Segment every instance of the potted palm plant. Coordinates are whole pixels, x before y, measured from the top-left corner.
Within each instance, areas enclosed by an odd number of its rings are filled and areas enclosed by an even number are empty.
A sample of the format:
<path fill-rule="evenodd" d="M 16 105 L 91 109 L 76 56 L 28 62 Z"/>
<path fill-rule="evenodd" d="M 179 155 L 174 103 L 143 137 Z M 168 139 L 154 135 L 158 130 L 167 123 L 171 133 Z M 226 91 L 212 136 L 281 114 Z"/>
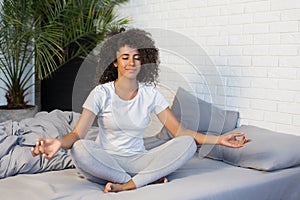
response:
<path fill-rule="evenodd" d="M 0 105 L 0 122 L 8 118 L 19 120 L 20 114 L 10 114 L 14 111 L 28 108 L 36 112 L 37 110 L 34 105 L 28 105 L 28 101 L 26 97 L 34 85 L 32 82 L 35 76 L 41 80 L 50 76 L 58 69 L 65 64 L 75 58 L 86 56 L 97 44 L 104 39 L 106 34 L 116 30 L 129 23 L 126 18 L 118 18 L 114 11 L 114 7 L 127 1 L 127 0 L 55 0 L 1 0 L 0 23 L 0 89 L 4 89 L 7 105 Z M 21 117 L 26 117 L 23 113 Z M 7 113 L 3 112 L 7 109 Z"/>

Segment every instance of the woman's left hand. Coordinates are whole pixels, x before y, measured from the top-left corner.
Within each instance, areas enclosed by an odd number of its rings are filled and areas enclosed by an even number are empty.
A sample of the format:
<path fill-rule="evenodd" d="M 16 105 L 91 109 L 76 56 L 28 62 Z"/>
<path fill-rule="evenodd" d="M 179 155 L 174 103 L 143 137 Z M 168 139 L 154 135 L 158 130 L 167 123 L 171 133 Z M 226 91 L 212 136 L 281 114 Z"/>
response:
<path fill-rule="evenodd" d="M 228 147 L 235 148 L 243 147 L 246 143 L 251 141 L 251 140 L 246 138 L 244 133 L 230 133 L 228 134 L 227 134 L 219 136 L 219 144 L 223 145 Z M 238 137 L 241 137 L 241 139 L 236 138 Z"/>

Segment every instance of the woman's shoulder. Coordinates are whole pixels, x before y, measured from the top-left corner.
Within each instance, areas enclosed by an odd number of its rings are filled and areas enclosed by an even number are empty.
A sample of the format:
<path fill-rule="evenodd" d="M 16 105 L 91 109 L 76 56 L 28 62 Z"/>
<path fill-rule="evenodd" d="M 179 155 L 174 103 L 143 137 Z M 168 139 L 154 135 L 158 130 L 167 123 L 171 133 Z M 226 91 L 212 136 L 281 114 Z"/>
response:
<path fill-rule="evenodd" d="M 139 82 L 139 89 L 141 89 L 147 91 L 154 91 L 155 89 L 155 88 L 152 84 L 142 83 L 144 82 Z"/>
<path fill-rule="evenodd" d="M 94 87 L 93 91 L 96 93 L 102 94 L 105 93 L 103 94 L 107 94 L 111 93 L 112 89 L 113 90 L 112 86 L 112 82 L 106 82 L 108 83 L 100 84 Z"/>
<path fill-rule="evenodd" d="M 143 83 L 139 83 L 139 88 L 142 92 L 142 93 L 150 95 L 150 96 L 157 95 L 157 93 L 159 93 L 155 86 L 150 84 Z"/>
<path fill-rule="evenodd" d="M 114 82 L 109 82 L 102 84 L 98 84 L 97 87 L 96 85 L 94 89 L 99 91 L 100 90 L 111 90 L 112 88 L 112 83 Z"/>

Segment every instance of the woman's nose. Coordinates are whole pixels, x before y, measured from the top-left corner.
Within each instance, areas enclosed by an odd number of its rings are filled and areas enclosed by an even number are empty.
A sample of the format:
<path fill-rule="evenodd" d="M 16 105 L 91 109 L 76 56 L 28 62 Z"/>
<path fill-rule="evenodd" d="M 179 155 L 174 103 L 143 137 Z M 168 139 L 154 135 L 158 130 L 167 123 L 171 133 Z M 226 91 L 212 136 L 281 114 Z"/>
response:
<path fill-rule="evenodd" d="M 132 57 L 130 57 L 128 63 L 129 65 L 133 66 L 134 64 L 134 58 Z"/>

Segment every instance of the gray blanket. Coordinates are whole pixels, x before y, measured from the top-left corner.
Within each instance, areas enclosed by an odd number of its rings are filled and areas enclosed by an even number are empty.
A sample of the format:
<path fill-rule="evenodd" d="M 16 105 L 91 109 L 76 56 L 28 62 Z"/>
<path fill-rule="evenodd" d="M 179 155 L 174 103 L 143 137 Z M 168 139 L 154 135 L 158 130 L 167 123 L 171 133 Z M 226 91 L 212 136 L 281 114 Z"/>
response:
<path fill-rule="evenodd" d="M 0 178 L 26 173 L 38 173 L 53 170 L 57 170 L 74 167 L 74 165 L 68 151 L 62 149 L 58 152 L 55 155 L 50 161 L 41 156 L 32 157 L 30 150 L 31 149 L 30 145 L 34 145 L 37 138 L 45 137 L 58 138 L 71 131 L 79 117 L 79 113 L 69 112 L 64 112 L 59 110 L 55 110 L 49 113 L 47 112 L 40 112 L 36 114 L 34 118 L 25 119 L 19 122 L 9 120 L 0 124 Z"/>

